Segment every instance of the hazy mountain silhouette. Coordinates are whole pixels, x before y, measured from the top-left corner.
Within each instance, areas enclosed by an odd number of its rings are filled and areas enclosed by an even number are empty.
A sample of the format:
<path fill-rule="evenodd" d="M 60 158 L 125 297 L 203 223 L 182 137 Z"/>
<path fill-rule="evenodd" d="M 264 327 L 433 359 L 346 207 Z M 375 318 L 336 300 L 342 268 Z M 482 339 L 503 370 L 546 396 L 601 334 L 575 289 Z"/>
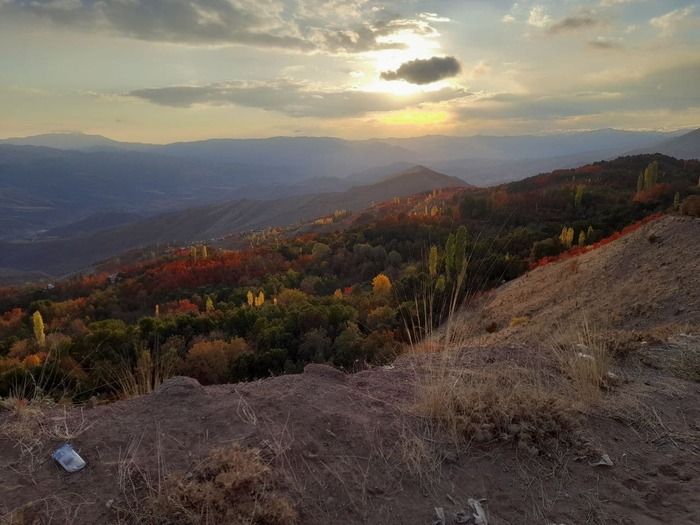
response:
<path fill-rule="evenodd" d="M 374 183 L 401 169 L 419 164 L 476 185 L 492 185 L 563 167 L 573 167 L 593 161 L 613 158 L 629 150 L 684 139 L 673 134 L 599 130 L 590 132 L 544 136 L 470 137 L 428 136 L 404 139 L 379 139 L 352 141 L 332 138 L 282 137 L 263 139 L 220 139 L 159 145 L 118 142 L 95 135 L 73 134 L 50 134 L 0 141 L 0 239 L 34 238 L 43 231 L 85 219 L 95 213 L 123 213 L 147 215 L 235 199 L 273 199 L 311 193 L 344 191 L 355 185 Z"/>
<path fill-rule="evenodd" d="M 659 153 L 681 159 L 700 159 L 700 128 L 691 132 L 675 138 L 647 147 L 636 150 L 636 153 Z"/>

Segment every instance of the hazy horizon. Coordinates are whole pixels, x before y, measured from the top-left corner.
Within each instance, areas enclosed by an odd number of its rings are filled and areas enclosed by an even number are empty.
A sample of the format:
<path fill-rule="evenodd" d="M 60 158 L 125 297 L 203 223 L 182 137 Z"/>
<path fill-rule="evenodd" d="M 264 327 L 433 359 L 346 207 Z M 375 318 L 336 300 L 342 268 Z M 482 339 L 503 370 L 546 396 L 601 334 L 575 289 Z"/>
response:
<path fill-rule="evenodd" d="M 457 1 L 319 0 L 167 0 L 40 0 L 0 0 L 0 115 L 0 137 L 7 138 L 59 132 L 94 134 L 125 142 L 167 143 L 215 138 L 261 138 L 279 136 L 321 136 L 354 139 L 447 135 L 451 136 L 547 134 L 608 128 L 663 131 L 696 128 L 700 122 L 700 56 L 700 3 L 678 0 Z"/>

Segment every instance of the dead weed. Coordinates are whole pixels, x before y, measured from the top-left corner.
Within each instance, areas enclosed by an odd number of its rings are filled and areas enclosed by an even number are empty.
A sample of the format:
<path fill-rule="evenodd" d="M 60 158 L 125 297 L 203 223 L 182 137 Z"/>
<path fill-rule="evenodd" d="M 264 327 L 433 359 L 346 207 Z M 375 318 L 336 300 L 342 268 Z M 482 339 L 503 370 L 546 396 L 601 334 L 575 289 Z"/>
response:
<path fill-rule="evenodd" d="M 254 523 L 264 525 L 284 525 L 296 523 L 298 516 L 289 498 L 274 491 L 276 476 L 274 471 L 264 463 L 258 450 L 246 448 L 237 442 L 230 446 L 216 449 L 189 473 L 168 476 L 139 507 L 131 512 L 131 518 L 138 523 L 149 524 L 195 525 L 213 523 L 224 523 L 233 525 Z"/>

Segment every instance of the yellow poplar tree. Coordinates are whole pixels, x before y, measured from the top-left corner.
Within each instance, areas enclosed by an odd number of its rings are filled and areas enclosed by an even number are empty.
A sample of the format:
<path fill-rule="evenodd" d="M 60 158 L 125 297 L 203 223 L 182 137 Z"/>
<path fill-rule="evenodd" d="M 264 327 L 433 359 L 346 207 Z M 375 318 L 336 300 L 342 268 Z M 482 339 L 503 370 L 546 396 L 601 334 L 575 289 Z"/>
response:
<path fill-rule="evenodd" d="M 247 302 L 250 307 L 254 306 L 254 297 L 252 291 L 248 291 L 247 296 Z"/>
<path fill-rule="evenodd" d="M 38 344 L 43 347 L 45 344 L 45 337 L 44 324 L 43 319 L 39 311 L 35 311 L 32 317 L 33 327 L 35 337 Z"/>
<path fill-rule="evenodd" d="M 214 309 L 214 307 L 212 299 L 209 297 L 206 298 L 205 308 L 207 312 L 212 312 Z"/>
<path fill-rule="evenodd" d="M 263 292 L 261 291 L 258 296 L 254 299 L 254 304 L 256 307 L 260 307 L 264 304 L 265 300 L 265 297 Z"/>
<path fill-rule="evenodd" d="M 202 246 L 202 257 L 203 259 L 207 259 L 208 257 L 208 251 L 206 246 Z"/>
<path fill-rule="evenodd" d="M 566 243 L 568 247 L 571 247 L 573 243 L 574 237 L 574 231 L 573 227 L 569 227 L 567 231 L 567 234 Z"/>

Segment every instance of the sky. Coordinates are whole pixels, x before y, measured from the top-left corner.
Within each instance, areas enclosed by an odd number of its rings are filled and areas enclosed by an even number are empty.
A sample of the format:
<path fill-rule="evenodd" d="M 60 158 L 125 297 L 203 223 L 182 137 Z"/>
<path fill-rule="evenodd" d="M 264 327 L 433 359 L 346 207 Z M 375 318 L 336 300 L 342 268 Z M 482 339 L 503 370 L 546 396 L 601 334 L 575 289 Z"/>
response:
<path fill-rule="evenodd" d="M 671 130 L 700 127 L 700 2 L 681 0 L 559 0 L 555 1 L 447 0 L 0 0 L 0 139 L 61 131 L 98 134 L 122 141 L 161 143 L 222 137 L 331 136 L 349 139 L 420 136 L 429 134 L 476 135 L 544 134 L 605 128 L 637 130 Z"/>

